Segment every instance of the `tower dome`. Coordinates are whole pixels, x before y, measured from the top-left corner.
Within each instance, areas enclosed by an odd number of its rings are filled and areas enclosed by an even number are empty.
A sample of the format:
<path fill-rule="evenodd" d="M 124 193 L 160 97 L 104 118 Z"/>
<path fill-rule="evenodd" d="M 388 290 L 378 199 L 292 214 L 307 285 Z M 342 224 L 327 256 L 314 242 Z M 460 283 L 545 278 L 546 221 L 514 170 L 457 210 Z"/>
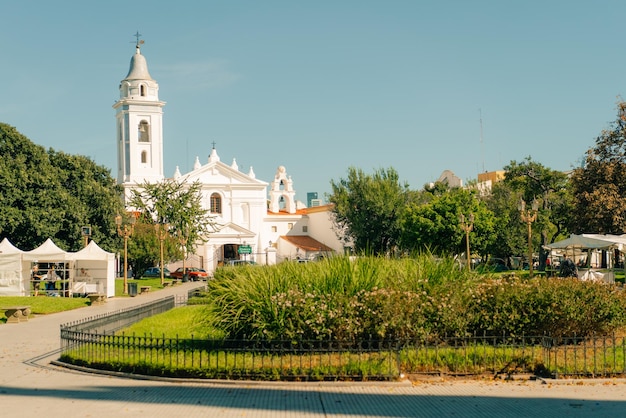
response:
<path fill-rule="evenodd" d="M 131 59 L 130 66 L 128 74 L 124 80 L 153 80 L 148 71 L 147 62 L 145 58 L 141 53 L 140 49 L 140 45 L 137 45 L 135 55 Z"/>

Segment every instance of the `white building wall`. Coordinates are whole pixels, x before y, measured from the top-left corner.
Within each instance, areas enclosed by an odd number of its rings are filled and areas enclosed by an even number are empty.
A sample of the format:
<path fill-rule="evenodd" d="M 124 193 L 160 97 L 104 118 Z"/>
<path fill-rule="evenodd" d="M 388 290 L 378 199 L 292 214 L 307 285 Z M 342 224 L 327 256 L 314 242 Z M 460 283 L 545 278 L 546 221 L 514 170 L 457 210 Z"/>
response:
<path fill-rule="evenodd" d="M 307 211 L 309 220 L 309 235 L 318 241 L 330 247 L 339 254 L 344 254 L 344 243 L 338 238 L 333 225 L 331 207 L 330 205 L 326 205 L 313 208 L 309 208 Z"/>

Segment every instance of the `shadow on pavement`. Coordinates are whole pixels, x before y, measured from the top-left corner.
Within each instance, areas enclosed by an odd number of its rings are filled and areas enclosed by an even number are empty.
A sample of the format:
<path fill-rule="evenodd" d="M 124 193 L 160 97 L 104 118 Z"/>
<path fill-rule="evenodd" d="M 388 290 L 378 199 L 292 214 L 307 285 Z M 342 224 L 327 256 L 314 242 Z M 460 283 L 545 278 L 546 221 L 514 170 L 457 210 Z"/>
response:
<path fill-rule="evenodd" d="M 330 390 L 321 386 L 310 387 L 300 386 L 291 388 L 284 386 L 274 388 L 215 385 L 167 384 L 156 383 L 152 385 L 93 386 L 85 389 L 28 389 L 0 385 L 0 398 L 7 396 L 25 397 L 24 402 L 28 402 L 28 398 L 46 399 L 83 400 L 93 402 L 92 406 L 97 408 L 97 401 L 162 405 L 184 405 L 207 406 L 248 411 L 249 416 L 254 416 L 253 411 L 301 412 L 318 413 L 324 416 L 340 415 L 382 417 L 416 417 L 436 415 L 445 416 L 570 416 L 617 416 L 626 409 L 626 401 L 603 401 L 560 398 L 522 397 L 516 398 L 514 393 L 507 397 L 497 396 L 456 395 L 446 396 L 421 393 L 419 387 L 352 386 L 336 387 Z"/>

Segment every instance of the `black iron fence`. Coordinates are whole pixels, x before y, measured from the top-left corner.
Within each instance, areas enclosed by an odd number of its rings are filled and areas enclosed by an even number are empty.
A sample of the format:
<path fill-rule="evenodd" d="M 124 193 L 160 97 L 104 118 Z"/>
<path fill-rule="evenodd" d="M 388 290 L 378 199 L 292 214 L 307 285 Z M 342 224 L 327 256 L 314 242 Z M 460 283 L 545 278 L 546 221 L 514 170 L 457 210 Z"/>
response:
<path fill-rule="evenodd" d="M 149 335 L 116 335 L 112 333 L 142 318 L 171 309 L 176 304 L 172 297 L 132 309 L 61 326 L 61 361 L 94 368 L 162 376 L 226 379 L 303 380 L 392 380 L 407 374 L 434 375 L 496 375 L 535 374 L 556 378 L 569 376 L 590 377 L 626 375 L 626 342 L 624 337 L 611 336 L 562 338 L 522 336 L 474 336 L 459 338 L 454 337 L 420 341 L 390 341 L 373 338 L 357 341 L 315 340 L 242 340 L 226 339 L 217 340 L 166 338 Z"/>
<path fill-rule="evenodd" d="M 183 303 L 185 301 L 178 300 L 172 296 L 143 304 L 138 306 L 86 318 L 76 321 L 60 325 L 61 333 L 61 348 L 68 341 L 64 336 L 64 332 L 71 331 L 87 332 L 95 334 L 103 334 L 112 333 L 129 326 L 141 320 L 167 311 Z"/>

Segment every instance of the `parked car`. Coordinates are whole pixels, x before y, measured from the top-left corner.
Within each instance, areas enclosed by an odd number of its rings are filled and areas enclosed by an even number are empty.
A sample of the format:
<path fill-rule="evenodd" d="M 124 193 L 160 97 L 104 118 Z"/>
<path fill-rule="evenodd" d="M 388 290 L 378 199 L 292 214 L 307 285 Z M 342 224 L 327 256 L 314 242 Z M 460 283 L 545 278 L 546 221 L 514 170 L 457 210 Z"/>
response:
<path fill-rule="evenodd" d="M 227 266 L 247 266 L 256 265 L 257 263 L 253 261 L 249 260 L 240 260 L 237 259 L 233 260 L 229 260 L 224 264 Z"/>
<path fill-rule="evenodd" d="M 187 278 L 192 281 L 206 280 L 208 278 L 208 274 L 205 270 L 194 267 L 185 267 L 185 273 L 187 274 Z M 178 268 L 178 269 L 170 273 L 170 277 L 174 279 L 182 280 L 184 275 L 182 266 Z"/>
<path fill-rule="evenodd" d="M 506 261 L 502 259 L 498 258 L 490 258 L 486 264 L 481 264 L 476 267 L 477 270 L 483 272 L 502 272 L 510 270 L 508 266 L 506 265 Z"/>
<path fill-rule="evenodd" d="M 161 271 L 160 267 L 153 267 L 146 270 L 145 270 L 142 276 L 143 277 L 161 277 Z M 166 268 L 163 269 L 164 277 L 170 277 L 170 271 Z"/>

